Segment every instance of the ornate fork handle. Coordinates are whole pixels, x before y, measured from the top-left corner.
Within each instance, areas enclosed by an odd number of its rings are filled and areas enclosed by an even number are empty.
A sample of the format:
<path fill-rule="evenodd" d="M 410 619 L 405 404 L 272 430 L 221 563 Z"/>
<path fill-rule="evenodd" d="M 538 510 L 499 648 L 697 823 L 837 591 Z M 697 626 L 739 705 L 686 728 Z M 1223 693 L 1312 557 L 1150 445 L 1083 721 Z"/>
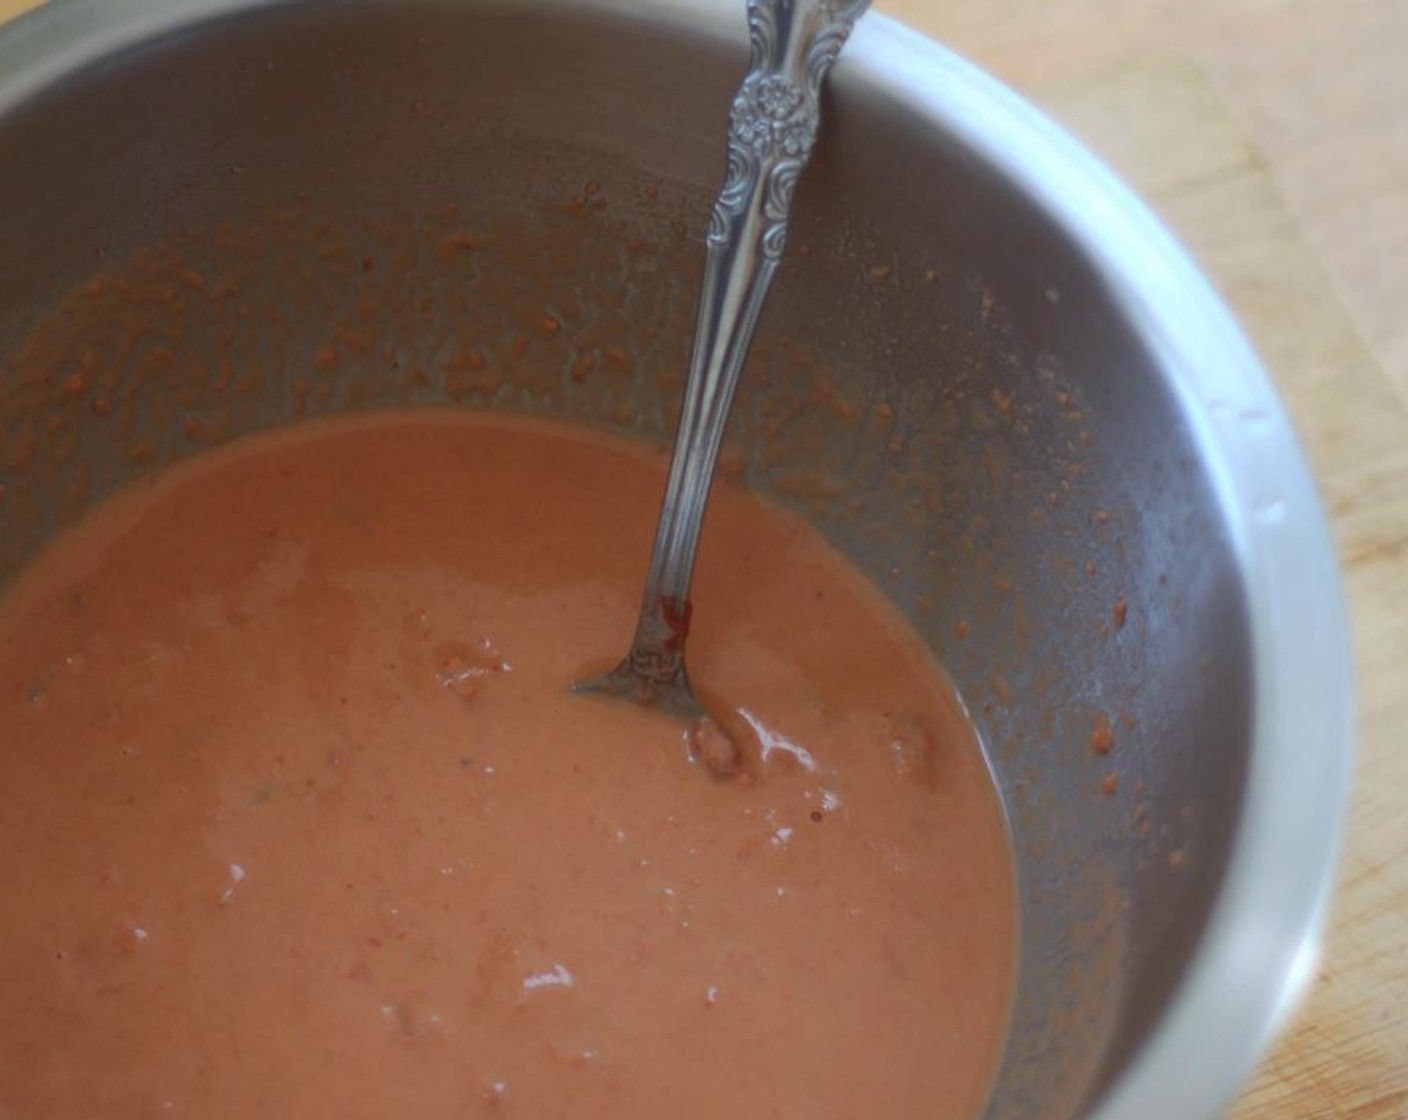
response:
<path fill-rule="evenodd" d="M 638 625 L 629 660 L 636 672 L 652 682 L 684 684 L 683 653 L 689 618 L 689 595 L 702 520 L 723 435 L 741 368 L 784 247 L 793 189 L 817 138 L 822 83 L 869 0 L 748 0 L 748 16 L 752 54 L 751 67 L 732 105 L 726 178 L 711 215 L 705 265 L 688 380 Z"/>

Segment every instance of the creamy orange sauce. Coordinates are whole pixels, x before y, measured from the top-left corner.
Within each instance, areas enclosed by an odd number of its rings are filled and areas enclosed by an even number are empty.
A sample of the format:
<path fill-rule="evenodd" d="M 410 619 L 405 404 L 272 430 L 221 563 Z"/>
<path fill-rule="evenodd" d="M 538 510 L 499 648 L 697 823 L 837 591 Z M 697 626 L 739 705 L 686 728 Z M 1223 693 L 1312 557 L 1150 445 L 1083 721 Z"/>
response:
<path fill-rule="evenodd" d="M 778 1117 L 968 1117 L 980 1110 L 999 1055 L 1012 981 L 1015 933 L 1011 858 L 998 804 L 971 728 L 930 654 L 881 595 L 800 520 L 730 484 L 715 493 L 698 572 L 689 658 L 694 681 L 752 723 L 764 753 L 748 780 L 713 782 L 690 760 L 680 726 L 630 705 L 570 695 L 568 682 L 620 655 L 628 641 L 663 479 L 662 455 L 568 426 L 461 415 L 396 414 L 315 425 L 240 443 L 121 493 L 60 538 L 0 598 L 0 1117 L 17 1117 Z"/>

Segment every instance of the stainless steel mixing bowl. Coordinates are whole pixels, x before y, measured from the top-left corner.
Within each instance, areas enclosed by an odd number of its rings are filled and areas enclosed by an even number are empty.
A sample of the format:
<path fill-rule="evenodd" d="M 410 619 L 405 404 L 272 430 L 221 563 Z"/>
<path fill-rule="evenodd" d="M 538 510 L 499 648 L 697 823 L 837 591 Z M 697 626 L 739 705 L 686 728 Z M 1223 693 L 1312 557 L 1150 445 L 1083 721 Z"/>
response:
<path fill-rule="evenodd" d="M 803 511 L 893 595 L 948 666 L 980 726 L 1011 815 L 1023 906 L 1019 988 L 991 1117 L 1200 1118 L 1227 1103 L 1313 967 L 1348 784 L 1350 688 L 1345 624 L 1327 532 L 1306 468 L 1264 372 L 1212 292 L 1160 226 L 1078 146 L 1010 93 L 934 45 L 871 15 L 838 66 L 817 159 L 799 193 L 787 267 L 768 309 L 734 424 L 734 463 L 756 486 Z M 243 432 L 300 416 L 388 405 L 473 405 L 552 412 L 661 437 L 673 416 L 710 193 L 721 175 L 720 127 L 745 58 L 741 4 L 668 0 L 568 0 L 279 3 L 253 0 L 58 0 L 0 33 L 0 579 L 95 498 L 137 475 Z"/>

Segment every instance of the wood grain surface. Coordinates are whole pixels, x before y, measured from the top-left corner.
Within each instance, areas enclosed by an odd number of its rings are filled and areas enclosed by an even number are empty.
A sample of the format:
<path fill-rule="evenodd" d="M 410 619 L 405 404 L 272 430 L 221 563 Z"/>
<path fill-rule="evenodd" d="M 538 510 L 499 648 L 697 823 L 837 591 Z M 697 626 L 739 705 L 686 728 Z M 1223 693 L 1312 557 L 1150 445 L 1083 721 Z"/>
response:
<path fill-rule="evenodd" d="M 1231 1113 L 1236 1120 L 1408 1120 L 1408 750 L 1399 749 L 1408 718 L 1408 427 L 1401 399 L 1408 398 L 1408 129 L 1407 0 L 879 0 L 880 7 L 952 46 L 1031 97 L 1074 131 L 1128 179 L 1183 239 L 1231 304 L 1263 356 L 1293 414 L 1331 516 L 1352 609 L 1359 688 L 1358 770 L 1350 826 L 1331 930 L 1316 986 Z M 33 0 L 0 0 L 0 22 L 33 5 Z"/>

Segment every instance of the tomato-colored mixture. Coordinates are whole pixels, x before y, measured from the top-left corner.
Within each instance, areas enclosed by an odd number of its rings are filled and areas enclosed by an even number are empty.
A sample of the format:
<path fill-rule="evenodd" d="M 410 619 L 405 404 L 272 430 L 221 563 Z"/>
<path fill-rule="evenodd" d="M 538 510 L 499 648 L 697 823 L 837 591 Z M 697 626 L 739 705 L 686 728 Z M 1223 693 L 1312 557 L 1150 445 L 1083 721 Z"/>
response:
<path fill-rule="evenodd" d="M 570 694 L 568 683 L 619 658 L 629 640 L 662 485 L 664 457 L 637 445 L 565 426 L 476 415 L 410 413 L 315 424 L 235 444 L 124 491 L 59 538 L 0 598 L 0 1113 L 4 1118 L 512 1117 L 634 1120 L 972 1117 L 981 1107 L 1000 1055 L 1014 970 L 1014 889 L 1004 820 L 974 735 L 940 669 L 894 608 L 806 524 L 733 484 L 720 484 L 705 532 L 688 653 L 693 680 L 752 729 L 757 753 L 744 777 L 720 782 L 690 759 L 681 726 L 633 705 Z"/>

